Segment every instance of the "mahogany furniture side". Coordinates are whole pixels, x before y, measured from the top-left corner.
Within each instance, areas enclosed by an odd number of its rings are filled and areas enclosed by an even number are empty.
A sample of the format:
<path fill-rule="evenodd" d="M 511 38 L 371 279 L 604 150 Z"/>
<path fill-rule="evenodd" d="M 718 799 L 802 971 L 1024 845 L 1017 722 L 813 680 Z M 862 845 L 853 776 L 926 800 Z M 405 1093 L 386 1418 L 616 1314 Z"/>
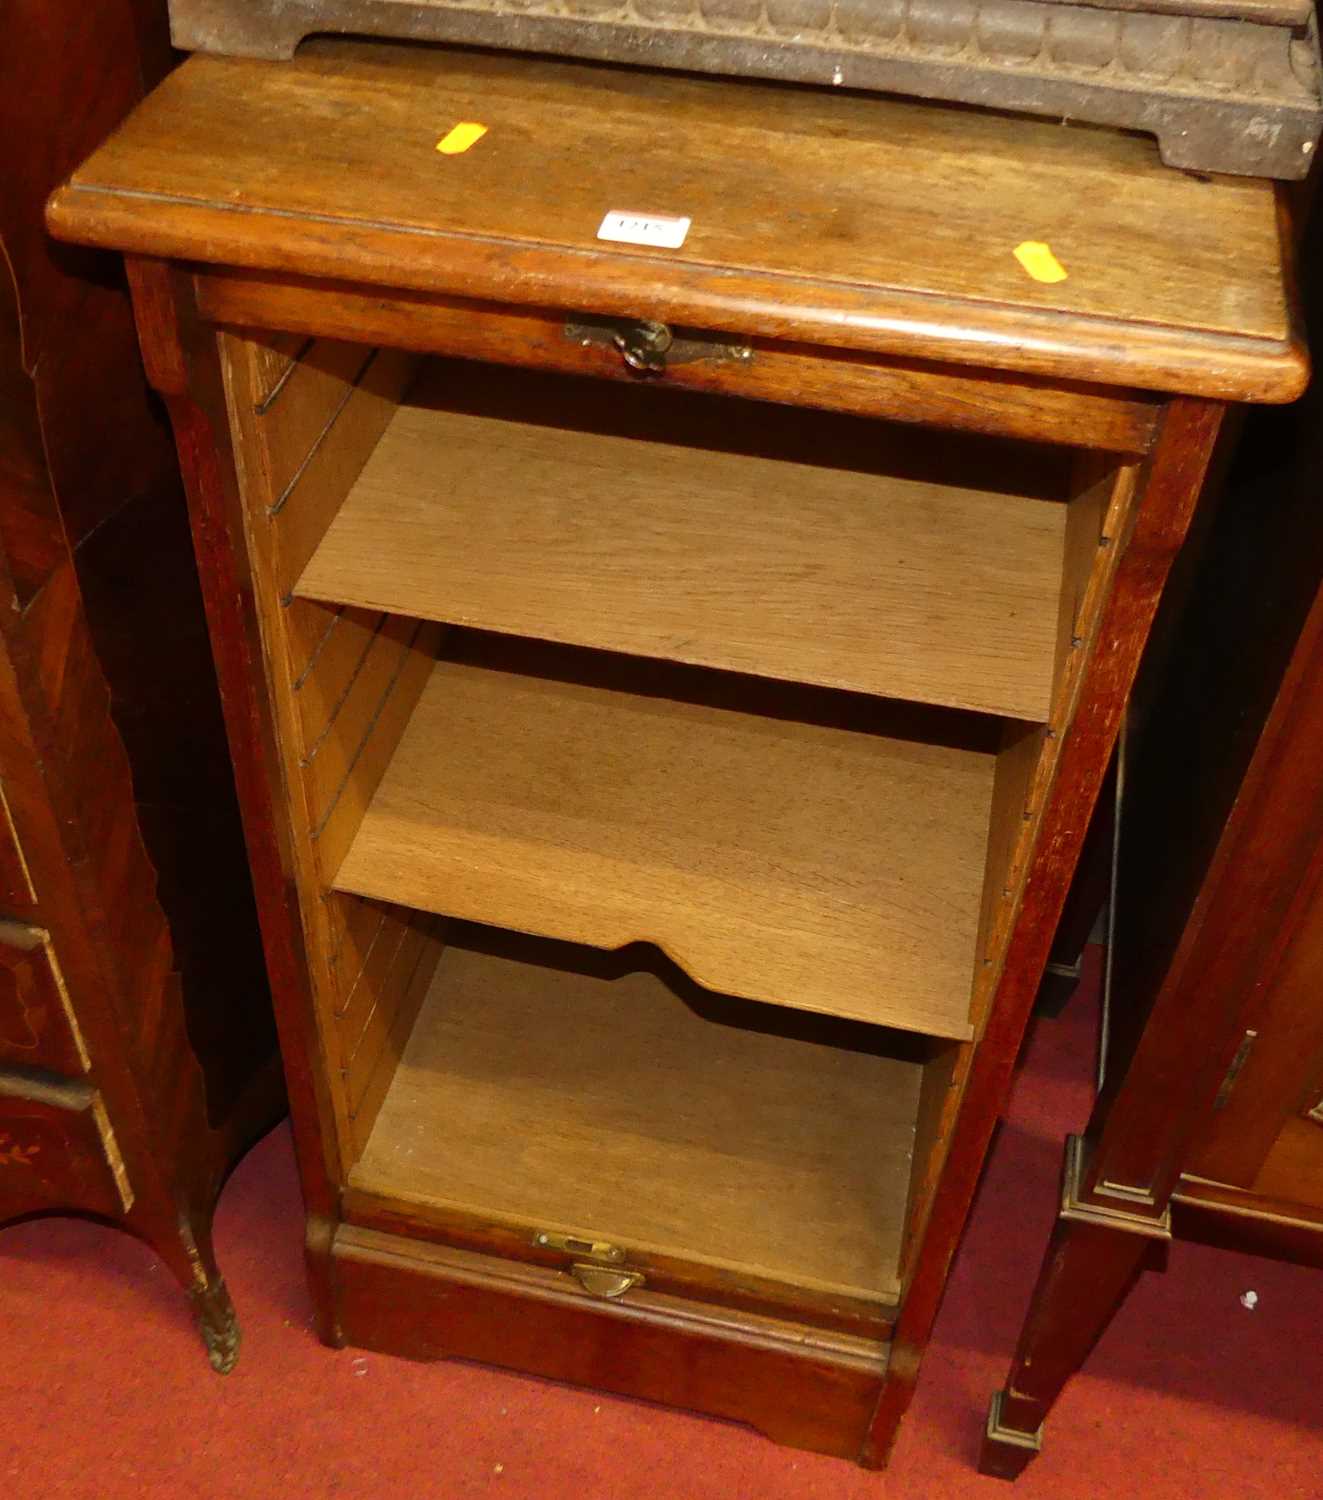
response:
<path fill-rule="evenodd" d="M 410 1355 L 470 1357 L 748 1421 L 781 1441 L 882 1465 L 905 1410 L 1149 623 L 1194 508 L 1225 401 L 1292 399 L 1305 379 L 1271 187 L 1168 174 L 1144 142 L 873 99 L 554 62 L 367 44 L 316 44 L 281 64 L 194 56 L 53 198 L 48 221 L 63 238 L 126 251 L 147 367 L 175 422 L 272 977 L 307 1209 L 308 1266 L 324 1339 Z M 597 238 L 609 210 L 689 218 L 681 246 L 649 249 Z M 1014 253 L 1027 238 L 1049 244 L 1065 277 L 1034 279 Z M 465 150 L 437 150 L 459 122 L 487 127 Z"/>
<path fill-rule="evenodd" d="M 0 1222 L 53 1211 L 95 1215 L 147 1241 L 190 1297 L 214 1368 L 228 1371 L 238 1352 L 238 1327 L 211 1246 L 215 1197 L 231 1164 L 283 1108 L 279 1063 L 220 705 L 169 430 L 143 375 L 127 288 L 110 256 L 51 244 L 41 214 L 49 190 L 166 70 L 165 8 L 126 0 L 95 0 L 73 25 L 61 10 L 30 0 L 7 7 L 0 71 L 0 138 L 6 188 L 0 196 L 0 575 L 5 597 L 0 626 Z"/>
<path fill-rule="evenodd" d="M 1252 413 L 1227 487 L 1200 541 L 1198 562 L 1136 692 L 1139 719 L 1121 798 L 1104 1081 L 1085 1136 L 1067 1143 L 1061 1209 L 1005 1387 L 994 1397 L 983 1450 L 983 1472 L 1014 1479 L 1041 1448 L 1043 1421 L 1139 1275 L 1174 1234 L 1323 1267 L 1323 1018 L 1317 998 L 1323 951 L 1323 517 L 1318 505 L 1323 393 L 1316 384 L 1295 408 Z M 1318 221 L 1301 263 L 1317 267 L 1323 239 Z"/>

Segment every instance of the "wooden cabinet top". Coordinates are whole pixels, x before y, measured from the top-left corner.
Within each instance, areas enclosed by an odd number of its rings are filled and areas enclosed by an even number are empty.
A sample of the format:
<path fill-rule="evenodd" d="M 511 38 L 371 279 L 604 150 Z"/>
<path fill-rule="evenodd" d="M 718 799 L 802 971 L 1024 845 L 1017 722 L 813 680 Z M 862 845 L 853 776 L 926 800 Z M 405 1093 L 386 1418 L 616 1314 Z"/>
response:
<path fill-rule="evenodd" d="M 139 253 L 437 295 L 661 319 L 714 330 L 1079 380 L 1238 400 L 1289 400 L 1304 387 L 1308 366 L 1295 330 L 1275 189 L 1261 180 L 1193 177 L 1162 166 L 1152 143 L 1140 137 L 867 96 L 522 58 L 348 43 L 317 43 L 286 63 L 195 56 L 184 63 L 52 200 L 51 225 L 60 236 Z M 610 210 L 691 219 L 679 249 L 605 243 L 596 234 Z M 1014 254 L 1024 243 L 1048 245 L 1065 278 L 1037 280 Z M 437 145 L 461 121 L 488 127 L 469 149 L 447 155 Z"/>

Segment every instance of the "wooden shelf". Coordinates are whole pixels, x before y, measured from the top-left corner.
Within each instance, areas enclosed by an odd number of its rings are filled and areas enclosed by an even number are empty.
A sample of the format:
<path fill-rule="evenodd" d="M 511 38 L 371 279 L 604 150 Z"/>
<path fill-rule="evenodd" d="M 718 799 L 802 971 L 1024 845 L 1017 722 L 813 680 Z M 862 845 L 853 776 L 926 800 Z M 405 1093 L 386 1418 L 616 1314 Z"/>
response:
<path fill-rule="evenodd" d="M 701 984 L 718 991 L 953 1038 L 970 1036 L 969 1009 L 993 780 L 997 721 L 624 658 L 458 633 L 449 658 L 438 662 L 334 881 L 337 889 L 495 925 L 610 949 L 638 940 L 656 943 Z"/>
<path fill-rule="evenodd" d="M 763 1010 L 709 995 L 682 998 L 653 973 L 634 972 L 612 979 L 512 957 L 451 946 L 444 954 L 362 1157 L 350 1174 L 350 1190 L 418 1216 L 437 1211 L 599 1239 L 647 1252 L 873 1300 L 895 1298 L 922 1066 L 880 1053 L 728 1024 L 728 1014 Z M 841 1032 L 841 1025 L 799 1016 L 792 1019 Z"/>
<path fill-rule="evenodd" d="M 399 410 L 296 585 L 302 596 L 498 631 L 1035 720 L 1048 717 L 1058 631 L 1066 506 L 1043 496 L 1052 459 L 1029 460 L 1000 444 L 942 433 L 940 447 L 914 429 L 746 402 L 527 373 L 448 365 Z"/>

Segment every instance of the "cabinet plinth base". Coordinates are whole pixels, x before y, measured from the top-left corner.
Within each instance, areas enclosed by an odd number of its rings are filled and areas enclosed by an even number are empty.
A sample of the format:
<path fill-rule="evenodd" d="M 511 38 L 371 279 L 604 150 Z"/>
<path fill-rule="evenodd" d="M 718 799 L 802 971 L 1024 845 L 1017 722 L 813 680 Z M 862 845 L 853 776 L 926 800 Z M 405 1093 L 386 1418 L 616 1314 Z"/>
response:
<path fill-rule="evenodd" d="M 338 1323 L 348 1344 L 419 1360 L 459 1357 L 747 1423 L 781 1444 L 857 1460 L 886 1374 L 887 1345 L 643 1290 L 609 1301 L 594 1297 L 566 1273 L 342 1224 L 333 1240 L 332 1271 Z"/>

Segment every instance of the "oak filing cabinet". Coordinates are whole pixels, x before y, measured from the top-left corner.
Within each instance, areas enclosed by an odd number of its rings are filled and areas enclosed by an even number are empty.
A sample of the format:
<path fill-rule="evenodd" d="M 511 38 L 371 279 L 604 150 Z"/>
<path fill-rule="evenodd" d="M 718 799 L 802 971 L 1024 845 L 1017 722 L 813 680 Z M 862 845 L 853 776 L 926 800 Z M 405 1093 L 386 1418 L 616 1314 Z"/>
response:
<path fill-rule="evenodd" d="M 287 63 L 192 57 L 54 197 L 48 217 L 57 235 L 126 251 L 148 371 L 170 406 L 184 465 L 279 1016 L 307 1208 L 309 1268 L 325 1339 L 420 1357 L 465 1356 L 742 1419 L 785 1442 L 881 1464 L 905 1409 L 1148 623 L 1194 506 L 1225 401 L 1292 399 L 1304 382 L 1271 186 L 1177 175 L 1135 138 L 839 94 L 523 58 L 357 43 L 312 43 Z M 676 249 L 597 239 L 610 211 L 691 220 Z"/>

